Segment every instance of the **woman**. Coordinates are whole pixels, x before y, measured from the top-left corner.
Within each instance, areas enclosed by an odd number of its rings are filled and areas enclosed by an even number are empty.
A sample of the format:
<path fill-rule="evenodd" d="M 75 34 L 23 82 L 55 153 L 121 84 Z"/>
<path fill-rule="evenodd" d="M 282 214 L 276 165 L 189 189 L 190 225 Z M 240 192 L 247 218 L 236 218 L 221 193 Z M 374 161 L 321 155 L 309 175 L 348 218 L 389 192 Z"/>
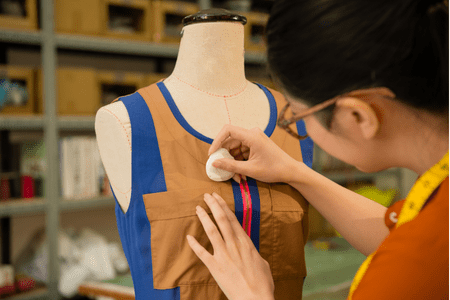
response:
<path fill-rule="evenodd" d="M 286 182 L 295 188 L 359 251 L 369 256 L 356 275 L 348 299 L 448 299 L 448 134 L 448 2 L 391 0 L 370 1 L 356 0 L 276 0 L 267 26 L 268 62 L 272 76 L 285 95 L 294 118 L 286 120 L 284 110 L 280 115 L 279 125 L 289 131 L 288 124 L 304 119 L 309 137 L 325 151 L 365 172 L 375 172 L 393 167 L 404 167 L 415 171 L 420 177 L 406 199 L 388 209 L 372 201 L 343 188 L 291 158 L 275 145 L 259 130 L 248 130 L 231 126 L 224 127 L 211 145 L 210 154 L 222 147 L 228 148 L 236 160 L 219 160 L 214 163 L 216 167 L 267 182 Z M 234 216 L 220 196 L 215 194 L 204 196 L 219 227 L 215 226 L 203 209 L 198 208 L 197 213 L 214 248 L 214 255 L 209 254 L 193 237 L 187 236 L 191 248 L 205 264 L 229 299 L 273 299 L 273 282 L 268 264 L 260 256 Z"/>

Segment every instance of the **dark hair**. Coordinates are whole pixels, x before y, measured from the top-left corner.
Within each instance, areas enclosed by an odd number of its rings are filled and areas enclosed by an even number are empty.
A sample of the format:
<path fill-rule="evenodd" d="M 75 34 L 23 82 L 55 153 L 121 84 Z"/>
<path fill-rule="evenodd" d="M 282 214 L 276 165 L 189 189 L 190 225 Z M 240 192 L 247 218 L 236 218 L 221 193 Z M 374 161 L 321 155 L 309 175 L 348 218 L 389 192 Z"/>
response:
<path fill-rule="evenodd" d="M 448 56 L 448 5 L 434 1 L 380 0 L 375 1 L 355 0 L 275 0 L 266 29 L 268 49 L 268 67 L 273 78 L 289 95 L 303 100 L 312 105 L 322 102 L 337 95 L 357 89 L 382 86 L 391 89 L 399 100 L 411 106 L 448 116 L 449 97 Z"/>

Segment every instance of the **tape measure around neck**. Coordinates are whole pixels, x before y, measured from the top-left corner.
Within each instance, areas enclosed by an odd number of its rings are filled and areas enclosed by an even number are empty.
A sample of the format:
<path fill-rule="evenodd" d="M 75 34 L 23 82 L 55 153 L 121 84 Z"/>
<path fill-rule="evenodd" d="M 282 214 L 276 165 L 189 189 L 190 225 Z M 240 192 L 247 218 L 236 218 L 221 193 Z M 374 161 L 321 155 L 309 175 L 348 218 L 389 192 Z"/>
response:
<path fill-rule="evenodd" d="M 449 175 L 449 152 L 447 152 L 441 160 L 421 176 L 416 182 L 408 194 L 401 210 L 396 227 L 397 228 L 401 225 L 413 220 L 418 214 L 432 194 Z M 369 255 L 360 267 L 355 276 L 351 285 L 348 300 L 351 300 L 354 292 L 361 281 L 368 268 L 370 263 L 376 252 L 376 251 Z"/>

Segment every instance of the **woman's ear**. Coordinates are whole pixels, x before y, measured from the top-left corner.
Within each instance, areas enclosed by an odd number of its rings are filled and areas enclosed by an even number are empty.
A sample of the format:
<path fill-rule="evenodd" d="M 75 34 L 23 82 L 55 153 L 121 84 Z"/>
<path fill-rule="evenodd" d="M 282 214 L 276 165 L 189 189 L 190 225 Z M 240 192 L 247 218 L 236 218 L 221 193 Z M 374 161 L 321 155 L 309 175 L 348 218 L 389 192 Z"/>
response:
<path fill-rule="evenodd" d="M 367 103 L 357 98 L 350 97 L 346 97 L 341 99 L 336 102 L 336 106 L 340 108 L 349 109 L 354 120 L 360 128 L 362 134 L 365 139 L 370 139 L 375 136 L 379 129 L 380 123 L 376 114 L 375 110 Z"/>

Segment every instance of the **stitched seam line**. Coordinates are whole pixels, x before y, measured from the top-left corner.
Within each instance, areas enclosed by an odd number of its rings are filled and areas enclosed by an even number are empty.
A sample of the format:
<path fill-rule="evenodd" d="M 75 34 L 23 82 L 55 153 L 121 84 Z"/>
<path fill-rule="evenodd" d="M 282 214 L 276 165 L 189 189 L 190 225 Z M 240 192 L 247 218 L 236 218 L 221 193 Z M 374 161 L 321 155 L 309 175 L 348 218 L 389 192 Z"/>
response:
<path fill-rule="evenodd" d="M 122 127 L 124 131 L 127 138 L 128 143 L 130 148 L 130 151 L 132 151 L 131 146 L 131 142 L 128 134 L 123 124 L 119 118 L 112 112 L 109 109 L 105 107 L 102 108 L 104 109 L 117 119 L 120 124 Z M 131 191 L 131 185 L 130 187 L 126 192 L 122 192 L 115 184 L 114 185 L 110 179 L 108 179 L 112 187 L 114 187 L 118 192 L 122 194 L 126 194 Z"/>
<path fill-rule="evenodd" d="M 246 81 L 246 83 L 242 90 L 234 94 L 230 95 L 221 95 L 215 94 L 205 91 L 202 90 L 197 87 L 193 86 L 192 84 L 188 83 L 174 75 L 171 75 L 181 82 L 187 85 L 196 90 L 206 94 L 214 97 L 225 98 L 229 98 L 234 97 L 239 95 L 245 91 L 248 85 L 248 81 Z"/>
<path fill-rule="evenodd" d="M 194 156 L 190 153 L 190 151 L 179 142 L 177 138 L 176 140 L 161 114 L 159 110 L 158 105 L 155 105 L 156 112 L 157 112 L 161 121 L 160 123 L 164 125 L 162 126 L 165 126 L 167 131 L 173 139 L 181 148 L 185 150 L 188 155 L 190 156 L 196 161 L 202 165 L 206 165 L 206 162 L 203 162 L 199 160 Z M 145 88 L 143 89 L 141 89 L 141 91 L 146 93 L 148 97 L 149 96 L 151 96 Z"/>
<path fill-rule="evenodd" d="M 119 118 L 112 112 L 108 109 L 104 107 L 105 110 L 107 111 L 117 119 L 124 130 L 125 133 L 128 141 L 128 143 L 130 147 L 130 152 L 131 150 L 131 143 L 130 138 L 123 124 Z"/>
<path fill-rule="evenodd" d="M 112 186 L 112 187 L 116 188 L 118 192 L 122 194 L 126 194 L 131 191 L 131 186 L 130 189 L 128 191 L 124 192 L 120 191 L 121 190 L 110 181 L 110 183 Z"/>
<path fill-rule="evenodd" d="M 231 123 L 231 119 L 229 110 L 226 99 L 224 99 L 224 101 L 228 117 L 229 123 L 230 125 Z"/>

